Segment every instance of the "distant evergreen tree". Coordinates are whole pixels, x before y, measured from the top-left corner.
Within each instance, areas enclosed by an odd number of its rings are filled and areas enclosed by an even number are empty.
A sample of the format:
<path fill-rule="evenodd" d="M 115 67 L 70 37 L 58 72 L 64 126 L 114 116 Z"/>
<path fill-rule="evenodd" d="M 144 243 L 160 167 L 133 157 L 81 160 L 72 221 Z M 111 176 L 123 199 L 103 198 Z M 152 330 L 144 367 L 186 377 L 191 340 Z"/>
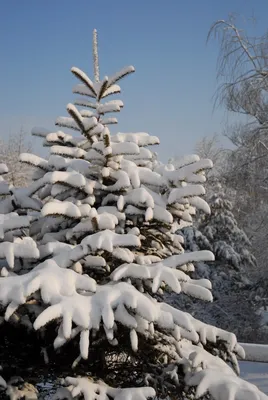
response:
<path fill-rule="evenodd" d="M 205 308 L 198 302 L 183 295 L 178 298 L 172 297 L 172 302 L 208 323 L 217 325 L 224 329 L 230 329 L 238 335 L 240 340 L 250 340 L 253 333 L 252 327 L 258 327 L 260 320 L 255 313 L 254 303 L 252 299 L 252 284 L 248 276 L 248 269 L 255 265 L 255 259 L 250 250 L 250 242 L 244 231 L 239 227 L 232 211 L 232 203 L 227 199 L 222 187 L 216 179 L 209 187 L 210 195 L 206 198 L 211 210 L 210 214 L 200 213 L 194 225 L 183 227 L 180 232 L 184 238 L 184 246 L 186 251 L 211 250 L 215 255 L 215 262 L 199 262 L 195 264 L 195 269 L 192 273 L 195 279 L 205 278 L 211 280 L 214 301 Z"/>
<path fill-rule="evenodd" d="M 204 249 L 206 248 L 214 252 L 215 258 L 215 265 L 212 271 L 211 278 L 214 284 L 220 284 L 220 278 L 224 278 L 234 283 L 243 282 L 248 284 L 248 273 L 250 268 L 255 266 L 255 259 L 250 250 L 251 244 L 245 232 L 239 227 L 232 210 L 232 203 L 228 200 L 220 183 L 216 182 L 214 186 L 214 192 L 207 200 L 211 211 L 210 215 L 206 215 L 202 214 L 199 219 L 197 227 L 200 232 L 207 240 L 198 240 L 199 248 Z"/>

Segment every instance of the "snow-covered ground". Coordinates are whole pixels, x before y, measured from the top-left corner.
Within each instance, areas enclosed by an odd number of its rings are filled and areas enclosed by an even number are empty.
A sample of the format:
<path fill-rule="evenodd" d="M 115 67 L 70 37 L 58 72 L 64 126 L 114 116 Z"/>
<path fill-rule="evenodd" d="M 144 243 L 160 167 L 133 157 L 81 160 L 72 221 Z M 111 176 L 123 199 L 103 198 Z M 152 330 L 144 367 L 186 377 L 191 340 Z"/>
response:
<path fill-rule="evenodd" d="M 254 384 L 262 391 L 267 394 L 268 394 L 268 363 L 263 363 L 253 362 L 243 361 L 245 362 L 240 362 L 241 373 L 241 377 L 249 382 Z"/>

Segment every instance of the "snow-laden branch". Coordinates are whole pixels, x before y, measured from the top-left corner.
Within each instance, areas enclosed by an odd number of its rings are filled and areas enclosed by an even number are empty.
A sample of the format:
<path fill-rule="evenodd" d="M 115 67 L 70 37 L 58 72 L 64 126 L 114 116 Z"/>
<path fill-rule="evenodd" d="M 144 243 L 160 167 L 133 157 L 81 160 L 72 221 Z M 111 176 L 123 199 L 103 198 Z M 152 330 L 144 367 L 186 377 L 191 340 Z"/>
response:
<path fill-rule="evenodd" d="M 200 398 L 208 393 L 216 400 L 228 399 L 239 400 L 267 400 L 268 396 L 263 393 L 254 385 L 230 373 L 226 373 L 219 369 L 212 369 L 208 368 L 198 372 L 194 374 L 190 378 L 186 379 L 186 383 L 190 386 L 196 386 L 196 398 Z"/>
<path fill-rule="evenodd" d="M 150 387 L 124 388 L 114 388 L 107 385 L 102 381 L 95 382 L 89 378 L 80 378 L 66 377 L 64 383 L 69 387 L 58 389 L 57 393 L 53 396 L 52 400 L 57 400 L 65 398 L 69 399 L 73 399 L 80 395 L 86 400 L 92 400 L 96 398 L 100 400 L 146 400 L 149 398 L 153 398 L 156 394 L 154 389 Z"/>

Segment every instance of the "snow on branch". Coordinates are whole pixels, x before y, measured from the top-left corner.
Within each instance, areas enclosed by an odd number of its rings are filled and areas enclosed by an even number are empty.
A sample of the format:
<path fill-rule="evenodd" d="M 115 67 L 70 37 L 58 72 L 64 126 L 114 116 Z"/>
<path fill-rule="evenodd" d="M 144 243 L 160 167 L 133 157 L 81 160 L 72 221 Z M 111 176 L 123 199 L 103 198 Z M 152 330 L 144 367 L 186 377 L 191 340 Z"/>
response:
<path fill-rule="evenodd" d="M 84 83 L 78 84 L 73 88 L 73 92 L 76 93 L 94 98 L 98 101 L 105 97 L 116 93 L 120 93 L 120 86 L 114 84 L 119 80 L 133 72 L 134 72 L 134 67 L 126 67 L 116 74 L 114 76 L 108 77 L 107 76 L 101 81 L 92 82 L 88 76 L 82 71 L 78 68 L 74 67 L 71 70 L 76 77 Z"/>
<path fill-rule="evenodd" d="M 209 205 L 208 204 L 205 200 L 198 196 L 192 196 L 188 198 L 190 205 L 198 209 L 203 211 L 204 213 L 209 214 L 210 214 L 211 210 Z"/>
<path fill-rule="evenodd" d="M 90 79 L 83 71 L 76 67 L 72 67 L 71 70 L 71 72 L 87 86 L 88 90 L 92 93 L 92 97 L 97 97 L 97 93 L 93 83 Z"/>
<path fill-rule="evenodd" d="M 65 158 L 61 156 L 57 155 L 51 155 L 48 160 L 48 163 L 49 167 L 54 169 L 55 170 L 67 170 L 67 168 L 70 172 L 72 170 L 80 173 L 84 176 L 86 177 L 89 173 L 90 164 L 88 161 L 81 159 L 77 159 Z"/>
<path fill-rule="evenodd" d="M 7 232 L 19 229 L 28 228 L 29 228 L 30 224 L 31 218 L 30 216 L 19 216 L 18 214 L 14 213 L 10 213 L 8 214 L 0 215 L 0 239 L 4 239 L 4 236 Z"/>
<path fill-rule="evenodd" d="M 99 114 L 102 115 L 103 115 L 110 112 L 120 112 L 120 111 L 123 106 L 123 102 L 119 100 L 112 100 L 112 101 L 102 104 L 98 105 L 96 109 Z"/>
<path fill-rule="evenodd" d="M 153 158 L 153 153 L 149 150 L 143 147 L 140 147 L 139 152 L 138 154 L 135 154 L 127 156 L 126 159 L 128 159 L 131 161 L 138 162 L 136 161 L 141 161 L 141 163 L 145 162 L 148 160 L 154 159 Z M 142 166 L 141 164 L 140 166 Z M 144 166 L 146 166 L 145 164 Z"/>
<path fill-rule="evenodd" d="M 173 204 L 177 202 L 183 202 L 185 197 L 197 196 L 205 194 L 205 190 L 203 186 L 201 185 L 188 185 L 180 188 L 172 189 L 168 198 L 168 204 Z"/>
<path fill-rule="evenodd" d="M 221 369 L 212 369 L 208 368 L 194 374 L 186 380 L 187 385 L 192 386 L 196 386 L 196 398 L 200 398 L 209 393 L 215 400 L 229 399 L 238 400 L 267 400 L 268 397 L 263 393 L 254 385 L 241 379 L 230 372 L 224 371 Z"/>
<path fill-rule="evenodd" d="M 97 124 L 98 123 L 96 118 L 95 117 L 87 118 L 83 118 L 78 110 L 73 104 L 69 103 L 67 106 L 67 110 L 78 126 L 81 131 L 84 132 L 84 131 L 87 132 L 91 129 L 93 129 Z"/>
<path fill-rule="evenodd" d="M 55 125 L 62 127 L 69 128 L 67 129 L 72 129 L 78 131 L 80 131 L 80 127 L 79 127 L 74 119 L 69 117 L 64 117 L 60 116 L 62 117 L 58 117 L 55 122 Z"/>
<path fill-rule="evenodd" d="M 148 168 L 140 167 L 139 167 L 133 162 L 126 159 L 121 160 L 121 167 L 128 175 L 131 183 L 134 188 L 139 188 L 142 184 L 146 186 L 148 185 L 151 187 L 156 187 L 157 189 L 166 185 L 166 180 L 158 173 Z"/>
<path fill-rule="evenodd" d="M 188 252 L 177 255 L 174 255 L 169 257 L 162 261 L 165 266 L 172 268 L 182 267 L 186 264 L 193 262 L 210 261 L 214 261 L 215 259 L 214 254 L 210 251 L 206 250 L 202 250 L 200 251 Z"/>
<path fill-rule="evenodd" d="M 80 106 L 82 106 L 94 109 L 95 110 L 97 109 L 98 105 L 99 104 L 90 102 L 83 98 L 80 98 L 76 100 L 74 104 Z"/>
<path fill-rule="evenodd" d="M 33 239 L 29 237 L 23 238 L 15 238 L 13 242 L 4 242 L 0 243 L 0 258 L 6 260 L 10 268 L 14 268 L 14 262 L 15 258 L 30 259 L 35 260 L 39 258 L 39 251 L 36 244 Z"/>
<path fill-rule="evenodd" d="M 114 248 L 119 247 L 140 247 L 140 239 L 136 236 L 132 234 L 118 234 L 109 230 L 105 230 L 92 235 L 91 235 L 82 240 L 81 245 L 84 246 L 88 246 L 92 251 L 101 250 L 99 249 L 105 250 L 109 252 L 112 252 Z"/>
<path fill-rule="evenodd" d="M 64 381 L 68 388 L 62 388 L 58 389 L 57 393 L 53 396 L 53 400 L 56 400 L 64 398 L 73 399 L 79 396 L 83 396 L 83 398 L 89 400 L 97 398 L 100 400 L 124 400 L 146 400 L 149 398 L 153 398 L 156 394 L 154 389 L 150 387 L 117 388 L 113 388 L 107 385 L 102 381 L 95 382 L 89 378 L 85 378 L 77 377 L 73 378 L 68 376 Z"/>
<path fill-rule="evenodd" d="M 156 136 L 152 136 L 147 133 L 141 132 L 139 133 L 118 133 L 115 135 L 111 136 L 112 143 L 113 142 L 119 143 L 126 142 L 131 142 L 135 143 L 139 146 L 142 146 L 155 145 L 160 143 L 160 140 Z"/>
<path fill-rule="evenodd" d="M 201 183 L 206 181 L 205 175 L 202 175 L 199 173 L 207 169 L 211 169 L 213 165 L 211 161 L 211 160 L 206 159 L 202 159 L 193 163 L 182 166 L 180 168 L 172 170 L 169 170 L 166 168 L 163 169 L 163 176 L 164 176 L 168 179 L 173 182 L 179 182 L 184 181 L 190 183 Z"/>
<path fill-rule="evenodd" d="M 108 83 L 108 88 L 109 88 L 114 84 L 120 80 L 124 77 L 134 72 L 135 72 L 135 68 L 133 66 L 129 66 L 127 67 L 126 67 L 121 70 L 114 75 L 109 78 Z"/>
<path fill-rule="evenodd" d="M 24 193 L 29 196 L 35 193 L 46 184 L 59 184 L 64 186 L 68 188 L 74 188 L 82 190 L 85 194 L 92 194 L 94 187 L 98 187 L 100 184 L 97 182 L 86 178 L 80 173 L 76 171 L 72 170 L 70 171 L 60 171 L 48 172 L 41 178 L 31 185 L 27 190 L 19 192 L 15 190 L 15 194 L 18 194 L 20 198 Z M 35 200 L 34 198 L 30 200 Z"/>
<path fill-rule="evenodd" d="M 67 110 L 71 117 L 72 118 L 66 117 L 58 117 L 56 120 L 56 125 L 80 131 L 85 136 L 89 139 L 96 134 L 100 134 L 104 128 L 102 124 L 100 124 L 95 116 L 83 117 L 76 107 L 72 104 L 70 102 L 67 106 Z"/>
<path fill-rule="evenodd" d="M 105 90 L 102 94 L 102 98 L 108 97 L 110 95 L 116 94 L 121 92 L 121 89 L 119 85 L 113 84 L 115 85 L 113 85 L 106 89 Z M 107 79 L 107 83 L 108 85 L 108 81 Z"/>
<path fill-rule="evenodd" d="M 102 230 L 114 230 L 115 228 L 118 224 L 118 220 L 116 216 L 112 214 L 108 213 L 103 213 L 99 215 L 96 211 L 96 215 L 94 215 L 87 219 L 85 219 L 78 224 L 73 228 L 73 233 L 76 234 L 76 233 L 95 232 L 97 229 L 101 231 Z"/>
<path fill-rule="evenodd" d="M 56 145 L 51 147 L 51 154 L 54 155 L 58 155 L 67 157 L 72 158 L 82 158 L 87 152 L 84 150 L 80 148 L 76 148 Z"/>
<path fill-rule="evenodd" d="M 74 93 L 87 96 L 94 98 L 97 96 L 85 85 L 83 84 L 78 84 L 73 87 L 73 93 Z"/>
<path fill-rule="evenodd" d="M 59 303 L 62 298 L 71 298 L 79 290 L 84 290 L 92 292 L 96 291 L 96 284 L 94 280 L 86 275 L 80 275 L 71 270 L 66 270 L 58 266 L 54 260 L 48 260 L 41 264 L 40 264 L 31 271 L 26 274 L 19 276 L 9 276 L 4 278 L 0 278 L 0 301 L 4 306 L 8 305 L 5 314 L 5 318 L 7 321 L 20 305 L 24 304 L 29 296 L 40 290 L 41 297 L 44 303 Z"/>
<path fill-rule="evenodd" d="M 148 208 L 149 207 L 154 208 L 154 200 L 151 194 L 143 187 L 139 188 L 137 188 L 130 191 L 127 195 L 123 196 L 123 204 L 130 204 L 134 205 L 138 207 L 144 207 Z"/>
<path fill-rule="evenodd" d="M 33 136 L 37 136 L 40 137 L 45 138 L 48 133 L 50 133 L 50 131 L 48 129 L 40 127 L 34 127 L 31 132 L 31 133 Z"/>
<path fill-rule="evenodd" d="M 187 155 L 182 157 L 178 159 L 172 160 L 172 164 L 174 164 L 176 170 L 183 167 L 200 161 L 200 157 L 199 156 L 195 154 L 190 154 L 192 155 Z"/>
<path fill-rule="evenodd" d="M 138 154 L 139 154 L 140 150 L 138 146 L 134 143 L 111 143 L 111 154 L 114 156 L 119 155 Z M 104 143 L 105 142 L 97 142 L 92 145 L 92 149 L 96 150 L 104 155 L 107 148 Z"/>
<path fill-rule="evenodd" d="M 128 256 L 128 260 L 133 261 L 133 256 L 128 255 L 132 252 L 124 252 L 122 256 L 122 250 L 126 247 L 135 248 L 141 246 L 140 239 L 136 235 L 128 233 L 129 234 L 118 234 L 107 229 L 87 236 L 82 240 L 80 245 L 70 246 L 70 250 L 65 249 L 53 256 L 54 261 L 59 264 L 63 268 L 68 268 L 73 266 L 77 262 L 87 259 L 88 256 L 91 256 L 95 253 L 100 253 L 104 250 L 113 254 L 114 257 L 121 259 Z M 109 215 L 108 222 L 102 219 L 100 214 L 100 219 L 101 223 L 111 223 Z M 84 229 L 90 229 L 90 226 L 84 227 L 83 225 L 78 227 L 77 230 Z M 68 232 L 67 238 L 75 236 L 75 232 Z"/>
<path fill-rule="evenodd" d="M 128 264 L 124 264 L 114 270 L 111 277 L 115 282 L 125 278 L 131 278 L 145 280 L 152 280 L 153 283 L 151 292 L 156 293 L 164 281 L 175 293 L 184 292 L 195 297 L 200 298 L 206 301 L 212 301 L 212 295 L 210 291 L 211 287 L 211 282 L 205 279 L 197 280 L 193 280 L 182 271 L 170 268 L 164 265 L 164 262 L 158 262 L 158 263 L 147 265 L 141 265 L 133 263 Z"/>
<path fill-rule="evenodd" d="M 84 296 L 75 292 L 71 295 L 58 297 L 56 302 L 43 311 L 37 318 L 34 323 L 34 328 L 39 329 L 51 321 L 58 318 L 62 318 L 62 323 L 59 329 L 57 338 L 54 343 L 55 348 L 61 347 L 66 341 L 80 333 L 83 337 L 80 341 L 80 348 L 81 356 L 86 359 L 88 357 L 89 337 L 91 329 L 98 331 L 102 322 L 103 324 L 107 339 L 116 345 L 118 343 L 114 336 L 116 327 L 115 322 L 119 322 L 130 330 L 130 340 L 133 351 L 137 351 L 138 339 L 136 331 L 144 335 L 148 334 L 149 324 L 154 323 L 161 329 L 171 331 L 176 335 L 176 328 L 177 324 L 183 328 L 192 331 L 193 327 L 187 314 L 175 309 L 162 307 L 127 283 L 121 282 L 120 283 L 97 286 L 96 293 L 90 296 Z M 141 324 L 140 317 L 146 322 Z M 72 329 L 73 322 L 77 328 Z"/>
<path fill-rule="evenodd" d="M 20 161 L 24 163 L 28 164 L 32 166 L 37 167 L 45 171 L 49 171 L 51 170 L 48 165 L 48 161 L 40 157 L 33 154 L 27 153 L 21 153 L 20 156 Z"/>
<path fill-rule="evenodd" d="M 39 186 L 36 187 L 34 184 L 30 191 L 24 188 L 15 189 L 11 188 L 9 192 L 10 196 L 0 202 L 0 214 L 7 214 L 12 212 L 15 210 L 34 210 L 39 211 L 42 206 L 42 202 L 38 199 L 31 197 L 32 193 L 39 189 Z"/>
<path fill-rule="evenodd" d="M 127 309 L 130 308 L 147 320 L 152 321 L 157 319 L 157 310 L 152 307 L 152 302 L 132 286 L 126 283 L 118 283 L 115 285 L 107 284 L 102 286 L 98 286 L 95 294 L 91 296 L 83 296 L 75 293 L 71 296 L 62 296 L 60 300 L 55 304 L 50 306 L 39 315 L 34 324 L 34 329 L 39 329 L 50 321 L 56 318 L 62 318 L 62 327 L 63 331 L 59 330 L 59 338 L 56 339 L 55 346 L 58 347 L 58 339 L 61 344 L 65 337 L 65 341 L 72 336 L 72 322 L 83 329 L 87 331 L 86 348 L 88 348 L 89 332 L 92 329 L 99 330 L 101 321 L 103 322 L 108 340 L 114 340 L 114 327 L 115 319 L 119 320 L 124 323 L 127 327 L 134 329 L 137 325 L 135 318 L 128 313 Z M 87 359 L 83 346 L 80 349 L 82 355 Z"/>
<path fill-rule="evenodd" d="M 50 146 L 54 144 L 65 145 L 71 146 L 74 147 L 80 147 L 84 145 L 86 140 L 83 136 L 78 137 L 74 137 L 61 131 L 56 131 L 58 132 L 52 132 L 46 135 L 46 143 L 45 141 L 44 146 Z"/>
<path fill-rule="evenodd" d="M 43 216 L 47 216 L 60 215 L 70 218 L 74 218 L 75 219 L 87 216 L 90 214 L 90 207 L 87 203 L 79 207 L 71 202 L 67 201 L 58 201 L 54 200 L 49 202 L 45 204 L 41 211 L 41 215 Z"/>
<path fill-rule="evenodd" d="M 98 115 L 93 112 L 86 109 L 81 109 L 80 112 L 81 116 L 86 118 L 97 117 L 97 116 Z"/>
<path fill-rule="evenodd" d="M 0 175 L 8 173 L 8 166 L 7 168 L 6 164 L 0 163 Z"/>
<path fill-rule="evenodd" d="M 117 118 L 113 117 L 108 117 L 110 118 L 100 118 L 99 122 L 103 125 L 117 124 L 118 122 Z"/>

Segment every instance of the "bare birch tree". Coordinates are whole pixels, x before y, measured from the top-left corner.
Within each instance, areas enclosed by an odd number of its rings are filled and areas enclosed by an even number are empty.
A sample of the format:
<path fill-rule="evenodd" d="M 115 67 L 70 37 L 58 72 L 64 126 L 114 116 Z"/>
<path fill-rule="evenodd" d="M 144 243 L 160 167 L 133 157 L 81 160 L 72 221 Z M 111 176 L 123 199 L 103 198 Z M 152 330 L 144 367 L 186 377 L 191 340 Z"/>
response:
<path fill-rule="evenodd" d="M 268 31 L 261 36 L 249 36 L 246 31 L 239 28 L 236 19 L 232 16 L 227 20 L 218 20 L 212 26 L 208 35 L 208 39 L 215 38 L 219 43 L 219 50 L 217 66 L 218 89 L 216 93 L 216 104 L 222 105 L 229 111 L 247 117 L 234 125 L 229 127 L 226 133 L 235 148 L 229 154 L 224 173 L 225 182 L 235 193 L 235 202 L 236 216 L 240 224 L 246 231 L 256 250 L 255 254 L 259 264 L 265 271 L 268 252 L 264 251 L 267 246 L 268 216 L 268 90 Z"/>
<path fill-rule="evenodd" d="M 261 125 L 267 121 L 268 113 L 267 93 L 268 87 L 268 31 L 263 35 L 259 37 L 251 37 L 243 30 L 237 27 L 235 17 L 231 16 L 228 20 L 217 20 L 211 27 L 208 34 L 208 41 L 213 35 L 219 42 L 219 52 L 217 66 L 217 76 L 219 83 L 216 99 L 218 102 L 225 105 L 229 111 L 237 112 L 254 117 Z"/>
<path fill-rule="evenodd" d="M 222 171 L 225 167 L 226 159 L 228 156 L 229 151 L 223 147 L 220 141 L 219 135 L 214 134 L 212 137 L 205 136 L 200 140 L 196 143 L 194 150 L 196 154 L 197 154 L 202 158 L 207 158 L 213 161 L 213 168 L 207 176 L 218 176 L 222 174 Z"/>

